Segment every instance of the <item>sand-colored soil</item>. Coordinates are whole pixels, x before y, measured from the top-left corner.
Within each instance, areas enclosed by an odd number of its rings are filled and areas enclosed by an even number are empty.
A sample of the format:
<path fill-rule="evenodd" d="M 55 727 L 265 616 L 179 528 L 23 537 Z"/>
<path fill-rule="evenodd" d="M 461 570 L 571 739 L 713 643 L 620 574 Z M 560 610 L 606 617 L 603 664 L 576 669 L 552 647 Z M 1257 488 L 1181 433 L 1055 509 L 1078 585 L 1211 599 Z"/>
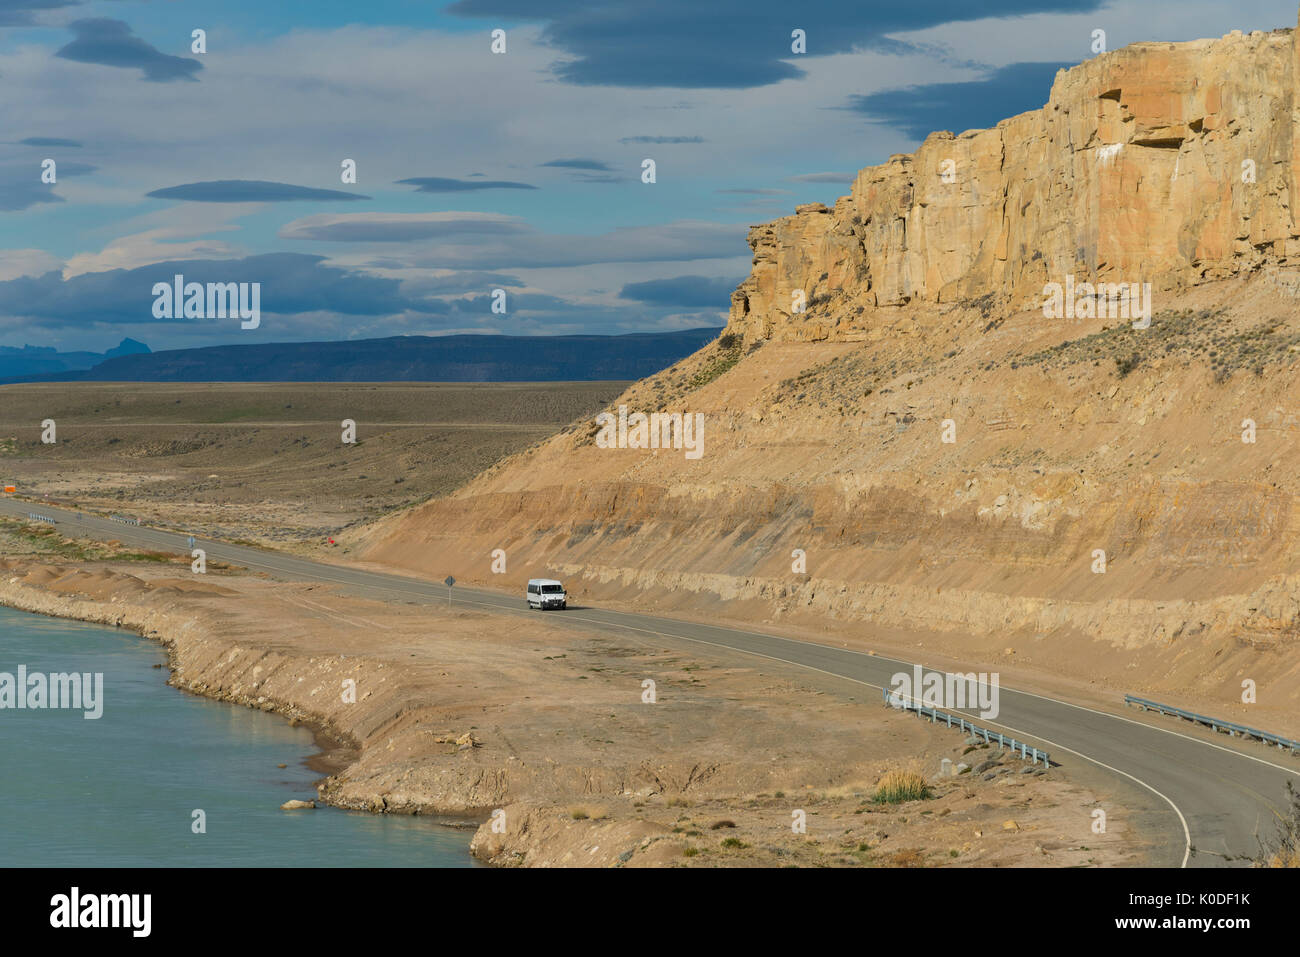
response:
<path fill-rule="evenodd" d="M 101 512 L 128 512 L 154 524 L 189 530 L 199 535 L 293 547 L 305 542 L 320 543 L 351 523 L 372 519 L 398 507 L 449 492 L 503 456 L 524 449 L 608 401 L 623 388 L 620 383 L 330 383 L 68 383 L 0 386 L 0 477 L 25 492 Z M 41 421 L 55 420 L 57 444 L 41 443 Z M 341 423 L 347 418 L 356 423 L 356 444 L 344 444 Z"/>

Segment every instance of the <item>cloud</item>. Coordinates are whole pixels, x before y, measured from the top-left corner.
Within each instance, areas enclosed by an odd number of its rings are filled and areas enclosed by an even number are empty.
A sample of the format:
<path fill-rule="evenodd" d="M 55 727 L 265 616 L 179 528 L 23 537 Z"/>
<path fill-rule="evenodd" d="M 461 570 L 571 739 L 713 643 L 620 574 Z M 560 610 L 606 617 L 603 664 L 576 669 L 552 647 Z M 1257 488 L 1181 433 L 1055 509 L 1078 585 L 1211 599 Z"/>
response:
<path fill-rule="evenodd" d="M 714 307 L 720 309 L 728 308 L 731 294 L 740 283 L 741 279 L 711 278 L 694 275 L 625 284 L 618 297 L 651 304 L 693 307 Z"/>
<path fill-rule="evenodd" d="M 8 164 L 0 167 L 0 211 L 20 211 L 42 203 L 63 203 L 64 198 L 54 193 L 54 185 L 41 182 L 41 168 L 34 164 Z"/>
<path fill-rule="evenodd" d="M 394 258 L 411 265 L 490 270 L 572 266 L 618 262 L 685 261 L 734 257 L 747 250 L 744 226 L 696 221 L 680 221 L 660 225 L 618 228 L 600 235 L 569 235 L 541 232 L 517 217 L 488 213 L 441 213 L 419 214 L 385 213 L 324 214 L 297 219 L 281 228 L 280 238 L 331 242 L 413 243 Z"/>
<path fill-rule="evenodd" d="M 54 192 L 55 184 L 42 183 L 42 167 L 34 161 L 29 163 L 8 163 L 0 167 L 0 211 L 20 211 L 42 203 L 61 203 L 66 200 Z M 60 179 L 87 175 L 97 169 L 94 165 L 71 161 L 61 161 L 55 165 L 56 176 Z"/>
<path fill-rule="evenodd" d="M 544 20 L 543 41 L 569 55 L 551 67 L 553 74 L 572 84 L 631 87 L 750 88 L 802 77 L 805 71 L 796 64 L 803 56 L 792 53 L 790 33 L 796 27 L 806 31 L 808 56 L 821 56 L 863 49 L 879 51 L 910 51 L 914 48 L 891 37 L 893 33 L 923 30 L 948 23 L 1049 12 L 1057 14 L 1098 10 L 1104 0 L 990 0 L 984 3 L 950 0 L 906 4 L 890 0 L 853 0 L 803 5 L 793 12 L 787 0 L 657 0 L 653 3 L 627 2 L 603 5 L 597 17 L 587 4 L 568 0 L 459 0 L 446 9 L 456 15 L 497 20 Z"/>
<path fill-rule="evenodd" d="M 796 175 L 787 178 L 790 182 L 809 183 L 850 184 L 856 179 L 856 172 L 821 172 L 817 173 Z"/>
<path fill-rule="evenodd" d="M 177 231 L 163 228 L 115 239 L 99 252 L 73 255 L 62 269 L 65 280 L 86 273 L 135 268 L 160 261 L 173 260 L 206 260 L 238 258 L 244 251 L 231 244 L 211 239 L 190 239 L 179 241 L 173 238 Z"/>
<path fill-rule="evenodd" d="M 522 287 L 526 285 L 521 279 L 507 274 L 477 271 L 460 271 L 441 275 L 405 280 L 402 287 L 404 291 L 413 295 L 427 296 L 460 295 L 468 293 L 486 293 L 497 287 L 512 288 Z"/>
<path fill-rule="evenodd" d="M 152 312 L 154 283 L 171 282 L 175 274 L 182 274 L 187 282 L 261 282 L 261 309 L 268 314 L 297 314 L 318 311 L 349 315 L 386 315 L 408 311 L 434 314 L 446 311 L 446 303 L 405 294 L 400 280 L 367 275 L 324 264 L 324 257 L 293 253 L 271 253 L 230 260 L 183 260 L 163 261 L 135 268 L 86 273 L 65 280 L 58 271 L 0 281 L 0 314 L 57 326 L 84 326 L 94 323 L 158 324 L 178 321 L 154 319 Z M 209 320 L 187 320 L 192 323 L 213 322 Z"/>
<path fill-rule="evenodd" d="M 613 168 L 606 163 L 591 159 L 576 158 L 554 160 L 539 164 L 539 166 L 591 171 L 614 172 Z"/>
<path fill-rule="evenodd" d="M 447 241 L 471 241 L 476 238 L 527 233 L 530 228 L 520 219 L 499 214 L 468 212 L 436 212 L 417 214 L 395 213 L 323 214 L 295 220 L 281 227 L 279 238 L 336 242 L 385 243 L 439 239 Z"/>
<path fill-rule="evenodd" d="M 448 193 L 494 189 L 519 189 L 534 190 L 539 188 L 522 182 L 481 180 L 465 180 L 437 177 L 406 178 L 395 182 L 400 185 L 414 185 L 419 188 L 415 192 L 430 193 Z M 475 178 L 483 174 L 470 174 Z"/>
<path fill-rule="evenodd" d="M 7 280 L 23 276 L 37 276 L 61 268 L 62 262 L 52 254 L 40 249 L 0 249 L 0 281 Z"/>
<path fill-rule="evenodd" d="M 764 196 L 789 195 L 791 191 L 779 189 L 757 188 L 728 188 L 715 190 L 716 193 L 725 194 L 757 195 Z"/>
<path fill-rule="evenodd" d="M 698 136 L 652 136 L 641 135 L 620 138 L 619 142 L 623 144 L 695 144 L 705 142 L 703 138 Z"/>
<path fill-rule="evenodd" d="M 872 120 L 899 128 L 915 139 L 922 140 L 932 131 L 943 130 L 960 133 L 966 130 L 993 127 L 1001 120 L 1041 106 L 1046 102 L 1057 71 L 1075 64 L 1061 62 L 1025 62 L 1010 64 L 993 71 L 981 80 L 919 85 L 852 96 L 850 109 L 863 114 Z"/>
<path fill-rule="evenodd" d="M 29 26 L 37 24 L 35 13 L 59 9 L 78 4 L 82 0 L 0 0 L 0 26 Z"/>
<path fill-rule="evenodd" d="M 51 147 L 78 148 L 82 147 L 82 143 L 69 139 L 54 137 L 30 137 L 19 141 L 20 144 L 25 145 L 41 147 Z"/>
<path fill-rule="evenodd" d="M 145 194 L 149 198 L 172 199 L 196 202 L 231 203 L 262 202 L 277 202 L 311 200 L 366 200 L 372 198 L 361 194 L 329 189 L 320 189 L 266 181 L 246 180 L 222 180 L 186 184 L 155 190 Z"/>
<path fill-rule="evenodd" d="M 167 55 L 133 34 L 130 26 L 122 21 L 106 18 L 93 18 L 73 21 L 67 26 L 77 37 L 55 53 L 56 57 L 83 63 L 123 68 L 140 68 L 146 81 L 163 82 L 178 80 L 196 80 L 194 74 L 204 67 L 198 60 Z"/>

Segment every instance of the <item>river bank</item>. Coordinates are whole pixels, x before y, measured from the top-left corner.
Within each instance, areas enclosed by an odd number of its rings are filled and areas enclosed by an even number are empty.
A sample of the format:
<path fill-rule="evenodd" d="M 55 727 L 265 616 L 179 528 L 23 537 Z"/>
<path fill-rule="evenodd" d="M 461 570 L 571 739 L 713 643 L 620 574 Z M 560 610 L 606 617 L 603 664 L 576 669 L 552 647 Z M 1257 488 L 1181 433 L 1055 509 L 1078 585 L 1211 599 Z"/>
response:
<path fill-rule="evenodd" d="M 542 619 L 347 597 L 323 586 L 274 582 L 250 575 L 190 576 L 188 567 L 47 562 L 0 558 L 0 604 L 125 628 L 162 643 L 175 688 L 272 712 L 314 729 L 322 746 L 318 800 L 343 808 L 424 815 L 479 824 L 471 849 L 479 859 L 500 865 L 546 866 L 873 865 L 1138 864 L 1148 851 L 1139 834 L 1140 809 L 1059 768 L 1044 776 L 1024 772 L 1020 761 L 978 751 L 969 754 L 961 736 L 880 707 L 873 690 L 769 662 L 761 674 L 736 659 L 677 650 L 658 640 L 597 636 Z M 931 779 L 931 798 L 898 806 L 870 800 L 883 773 L 912 766 Z M 956 779 L 935 777 L 943 757 L 991 767 Z M 1110 807 L 1109 833 L 1093 835 L 1091 811 Z M 647 701 L 645 680 L 654 681 L 654 702 Z"/>

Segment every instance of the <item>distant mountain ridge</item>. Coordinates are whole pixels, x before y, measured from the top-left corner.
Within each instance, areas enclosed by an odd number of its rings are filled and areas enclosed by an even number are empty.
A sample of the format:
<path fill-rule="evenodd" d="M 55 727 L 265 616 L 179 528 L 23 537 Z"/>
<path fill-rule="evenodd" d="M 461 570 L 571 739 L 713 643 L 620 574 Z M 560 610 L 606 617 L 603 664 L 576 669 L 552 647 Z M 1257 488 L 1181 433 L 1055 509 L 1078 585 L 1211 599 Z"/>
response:
<path fill-rule="evenodd" d="M 61 352 L 54 348 L 26 345 L 20 348 L 0 346 L 0 379 L 12 377 L 86 370 L 109 358 L 134 354 L 151 352 L 147 345 L 131 338 L 124 338 L 118 346 L 101 353 L 85 351 Z"/>
<path fill-rule="evenodd" d="M 339 381 L 542 381 L 639 379 L 660 371 L 694 352 L 719 335 L 721 326 L 669 332 L 619 335 L 507 336 L 466 334 L 443 336 L 402 336 L 361 340 L 227 345 L 112 356 L 81 370 L 38 369 L 0 379 L 5 382 L 80 381 L 267 381 Z"/>

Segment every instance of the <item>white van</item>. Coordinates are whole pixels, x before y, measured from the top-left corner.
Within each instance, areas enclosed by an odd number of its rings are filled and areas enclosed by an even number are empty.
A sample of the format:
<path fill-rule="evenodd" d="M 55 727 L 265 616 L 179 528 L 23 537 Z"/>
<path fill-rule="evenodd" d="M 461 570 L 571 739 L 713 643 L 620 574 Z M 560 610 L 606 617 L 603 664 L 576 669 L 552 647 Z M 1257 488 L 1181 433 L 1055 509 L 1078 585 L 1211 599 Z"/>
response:
<path fill-rule="evenodd" d="M 527 604 L 530 609 L 535 608 L 543 609 L 550 608 L 566 609 L 567 605 L 567 596 L 562 583 L 556 580 L 544 579 L 530 579 L 527 586 Z"/>

